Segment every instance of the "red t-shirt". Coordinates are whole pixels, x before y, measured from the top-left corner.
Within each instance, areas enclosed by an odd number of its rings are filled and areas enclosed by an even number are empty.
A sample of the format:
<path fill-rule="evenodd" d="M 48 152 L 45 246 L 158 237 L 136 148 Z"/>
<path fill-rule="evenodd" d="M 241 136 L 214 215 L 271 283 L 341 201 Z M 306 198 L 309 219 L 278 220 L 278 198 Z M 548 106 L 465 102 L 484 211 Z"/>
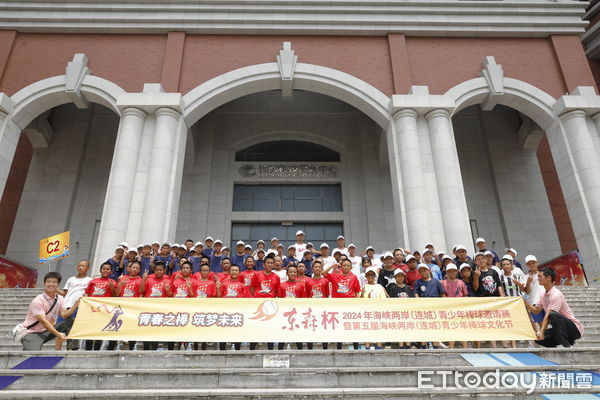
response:
<path fill-rule="evenodd" d="M 334 272 L 326 275 L 326 279 L 328 279 L 332 284 L 332 297 L 337 298 L 351 298 L 356 297 L 356 294 L 360 292 L 360 284 L 357 278 L 351 271 L 348 275 L 344 275 L 340 272 Z"/>
<path fill-rule="evenodd" d="M 139 275 L 134 277 L 128 276 L 122 276 L 118 279 L 120 284 L 123 280 L 127 283 L 121 287 L 121 293 L 120 297 L 140 297 L 140 286 L 142 278 Z"/>
<path fill-rule="evenodd" d="M 85 292 L 87 296 L 94 297 L 112 297 L 112 294 L 110 290 L 110 284 L 111 280 L 115 288 L 117 285 L 115 281 L 107 277 L 108 278 L 95 278 L 90 281 L 87 288 Z"/>
<path fill-rule="evenodd" d="M 296 281 L 301 283 L 305 285 L 309 277 L 308 277 L 304 275 L 299 275 L 296 277 Z"/>
<path fill-rule="evenodd" d="M 167 293 L 165 289 L 166 284 L 171 284 L 170 280 L 168 276 L 164 275 L 159 279 L 157 278 L 155 274 L 152 274 L 147 276 L 145 283 L 145 290 L 144 297 L 159 298 L 168 297 Z"/>
<path fill-rule="evenodd" d="M 243 283 L 238 280 L 226 280 L 220 283 L 222 284 L 221 288 L 221 297 L 226 298 L 245 298 L 250 297 L 247 287 Z"/>
<path fill-rule="evenodd" d="M 245 287 L 250 287 L 252 280 L 253 276 L 259 271 L 253 270 L 246 270 L 242 272 L 241 271 L 239 280 L 244 283 Z"/>
<path fill-rule="evenodd" d="M 202 280 L 202 276 L 200 272 L 195 272 L 197 273 L 192 274 L 192 277 L 198 281 L 200 281 Z M 208 275 L 208 279 L 213 281 L 215 280 L 215 276 L 214 272 L 210 271 Z M 179 272 L 178 272 L 179 274 L 181 273 Z M 179 277 L 178 275 L 177 277 Z"/>
<path fill-rule="evenodd" d="M 306 289 L 307 297 L 314 298 L 324 298 L 329 297 L 330 291 L 329 293 L 329 288 L 330 282 L 326 278 L 322 277 L 317 279 L 313 278 L 307 278 L 305 284 Z"/>
<path fill-rule="evenodd" d="M 407 265 L 405 264 L 394 264 L 393 266 L 397 269 L 401 269 L 402 271 L 406 273 L 409 269 Z"/>
<path fill-rule="evenodd" d="M 269 297 L 271 298 L 276 297 L 279 289 L 280 283 L 280 279 L 278 275 L 273 272 L 267 275 L 264 271 L 259 271 L 254 274 L 252 279 L 250 287 L 254 289 L 254 297 L 261 298 Z"/>
<path fill-rule="evenodd" d="M 307 297 L 306 295 L 305 284 L 301 282 L 295 281 L 293 282 L 287 281 L 280 284 L 278 292 L 278 297 L 283 298 L 303 298 Z"/>
<path fill-rule="evenodd" d="M 414 288 L 414 284 L 417 280 L 421 279 L 421 275 L 418 271 L 418 269 L 412 270 L 409 269 L 405 274 L 405 278 L 406 284 L 410 285 L 413 290 Z"/>
<path fill-rule="evenodd" d="M 217 274 L 218 280 L 222 282 L 226 280 L 230 279 L 230 275 L 229 273 L 221 272 Z"/>
<path fill-rule="evenodd" d="M 190 291 L 187 285 L 187 281 L 183 278 L 179 278 L 175 279 L 172 283 L 173 286 L 172 291 L 172 297 L 177 298 L 183 298 L 194 297 L 194 293 L 196 293 L 197 284 L 196 280 L 190 277 L 190 281 L 192 290 Z"/>
<path fill-rule="evenodd" d="M 214 280 L 209 278 L 207 281 L 201 280 L 197 280 L 196 283 L 197 285 L 195 291 L 195 297 L 200 298 L 209 298 L 216 297 L 216 285 Z"/>

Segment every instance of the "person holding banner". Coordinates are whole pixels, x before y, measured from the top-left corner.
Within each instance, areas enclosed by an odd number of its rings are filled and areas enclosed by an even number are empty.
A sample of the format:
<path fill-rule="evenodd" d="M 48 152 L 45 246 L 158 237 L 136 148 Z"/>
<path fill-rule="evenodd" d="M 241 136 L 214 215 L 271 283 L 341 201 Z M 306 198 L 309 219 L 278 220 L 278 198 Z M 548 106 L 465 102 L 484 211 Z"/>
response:
<path fill-rule="evenodd" d="M 44 278 L 44 292 L 37 296 L 31 301 L 25 320 L 21 325 L 25 330 L 25 334 L 21 339 L 21 343 L 24 351 L 41 350 L 43 344 L 48 342 L 56 338 L 55 345 L 55 350 L 60 350 L 73 324 L 73 319 L 69 318 L 77 310 L 79 303 L 79 299 L 68 311 L 64 306 L 64 297 L 58 294 L 58 289 L 62 276 L 57 272 L 48 272 Z M 63 318 L 63 321 L 54 325 L 59 315 Z"/>
<path fill-rule="evenodd" d="M 222 298 L 248 298 L 249 296 L 248 290 L 244 283 L 239 280 L 240 272 L 240 267 L 234 263 L 229 269 L 230 276 L 222 281 L 216 281 L 217 292 L 220 293 Z M 225 350 L 227 346 L 227 342 L 220 342 L 219 345 L 220 350 Z M 240 350 L 242 346 L 240 342 L 233 343 L 235 350 Z M 250 256 L 246 259 L 252 258 Z"/>
<path fill-rule="evenodd" d="M 540 305 L 535 305 L 525 302 L 527 309 L 535 314 L 539 314 L 543 310 L 545 315 L 540 328 L 536 333 L 537 338 L 536 343 L 544 347 L 563 347 L 568 348 L 572 347 L 576 340 L 582 337 L 584 330 L 583 326 L 575 317 L 567 303 L 562 292 L 555 287 L 556 272 L 551 268 L 546 268 L 538 272 L 538 277 L 539 283 L 545 288 L 545 293 L 540 296 Z M 548 325 L 553 326 L 548 329 Z"/>

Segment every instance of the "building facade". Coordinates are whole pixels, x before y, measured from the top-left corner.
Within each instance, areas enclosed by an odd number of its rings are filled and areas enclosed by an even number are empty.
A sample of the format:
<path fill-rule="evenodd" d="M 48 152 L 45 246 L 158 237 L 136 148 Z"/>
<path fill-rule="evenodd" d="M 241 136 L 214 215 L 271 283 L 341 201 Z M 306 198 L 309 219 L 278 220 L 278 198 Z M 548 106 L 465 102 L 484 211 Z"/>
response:
<path fill-rule="evenodd" d="M 5 2 L 0 11 L 0 252 L 26 264 L 35 265 L 39 239 L 70 229 L 73 258 L 92 258 L 95 266 L 112 255 L 118 242 L 203 240 L 208 234 L 224 241 L 278 238 L 291 241 L 296 229 L 306 230 L 309 242 L 333 241 L 340 233 L 363 250 L 369 244 L 381 250 L 402 246 L 420 250 L 428 241 L 447 252 L 457 243 L 473 248 L 474 237 L 485 236 L 489 246 L 501 252 L 508 246 L 544 261 L 579 248 L 589 281 L 600 277 L 600 160 L 600 104 L 595 77 L 597 68 L 590 49 L 593 41 L 595 8 L 581 1 L 465 1 L 315 2 L 263 1 L 199 3 L 154 0 L 142 2 Z M 72 269 L 74 259 L 59 261 L 57 268 L 66 273 Z"/>

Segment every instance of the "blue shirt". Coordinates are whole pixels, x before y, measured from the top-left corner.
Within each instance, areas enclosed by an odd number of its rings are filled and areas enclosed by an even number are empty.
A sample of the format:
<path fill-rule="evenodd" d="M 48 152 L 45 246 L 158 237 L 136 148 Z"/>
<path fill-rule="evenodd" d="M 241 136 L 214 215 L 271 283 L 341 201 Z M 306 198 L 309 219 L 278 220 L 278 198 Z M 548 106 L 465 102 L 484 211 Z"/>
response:
<path fill-rule="evenodd" d="M 293 256 L 287 256 L 282 260 L 282 264 L 284 268 L 288 266 L 288 264 L 292 263 L 296 263 L 297 261 L 295 257 Z"/>
<path fill-rule="evenodd" d="M 158 255 L 154 257 L 153 263 L 155 264 L 160 261 L 161 263 L 162 261 L 165 265 L 165 273 L 168 275 L 170 275 L 171 271 L 169 270 L 170 266 L 169 265 L 171 261 L 172 258 L 171 255 L 164 256 Z"/>
<path fill-rule="evenodd" d="M 189 260 L 192 265 L 192 274 L 200 271 L 200 265 L 202 257 L 203 256 L 192 256 L 188 258 L 190 259 Z"/>
<path fill-rule="evenodd" d="M 427 264 L 430 268 L 432 277 L 436 279 L 441 281 L 443 279 L 440 267 L 436 264 Z"/>
<path fill-rule="evenodd" d="M 218 256 L 214 254 L 209 258 L 211 259 L 210 263 L 211 269 L 212 272 L 217 273 L 222 272 L 223 270 L 221 266 L 221 262 L 224 257 L 225 259 L 225 257 L 224 253 Z"/>
<path fill-rule="evenodd" d="M 440 297 L 441 294 L 445 294 L 445 291 L 440 281 L 435 278 L 431 278 L 428 282 L 421 279 L 417 280 L 414 285 L 414 289 L 415 293 L 422 297 Z"/>
<path fill-rule="evenodd" d="M 151 265 L 152 257 L 141 257 L 140 263 L 141 265 L 141 269 L 140 274 L 142 277 L 144 273 L 147 272 L 149 273 L 147 274 L 152 274 Z"/>
<path fill-rule="evenodd" d="M 202 250 L 202 255 L 206 257 L 211 258 L 214 252 L 214 249 L 212 248 L 206 248 Z"/>
<path fill-rule="evenodd" d="M 264 270 L 264 261 L 263 259 L 259 259 L 255 261 L 255 268 L 253 268 L 257 271 L 261 271 Z"/>
<path fill-rule="evenodd" d="M 245 268 L 245 259 L 249 257 L 249 255 L 245 254 L 240 255 L 236 254 L 235 255 L 231 257 L 232 265 L 237 265 L 240 267 L 240 271 L 241 270 Z"/>
<path fill-rule="evenodd" d="M 117 280 L 123 273 L 123 268 L 119 268 L 119 262 L 115 261 L 112 257 L 106 261 L 111 265 L 111 267 L 112 271 L 110 277 L 110 279 Z"/>

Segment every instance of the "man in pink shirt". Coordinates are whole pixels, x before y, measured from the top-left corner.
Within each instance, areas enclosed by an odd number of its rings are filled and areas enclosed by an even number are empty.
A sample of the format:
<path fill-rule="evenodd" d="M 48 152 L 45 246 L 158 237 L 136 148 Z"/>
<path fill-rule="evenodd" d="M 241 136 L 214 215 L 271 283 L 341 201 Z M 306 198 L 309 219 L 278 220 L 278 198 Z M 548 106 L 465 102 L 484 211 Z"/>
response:
<path fill-rule="evenodd" d="M 546 291 L 540 297 L 539 304 L 533 305 L 525 302 L 527 309 L 531 312 L 538 314 L 543 310 L 545 311 L 545 316 L 539 329 L 536 334 L 537 338 L 536 343 L 545 347 L 572 347 L 575 341 L 583 336 L 584 330 L 583 326 L 575 317 L 572 311 L 568 305 L 562 293 L 554 285 L 556 274 L 554 270 L 550 268 L 546 268 L 538 272 L 538 276 L 539 284 L 543 286 Z M 547 328 L 549 324 L 552 328 Z"/>
<path fill-rule="evenodd" d="M 69 317 L 78 309 L 79 299 L 69 310 L 65 309 L 63 296 L 56 293 L 63 276 L 56 272 L 48 272 L 44 278 L 44 292 L 33 299 L 29 306 L 28 312 L 25 320 L 22 324 L 26 329 L 26 335 L 20 340 L 23 346 L 23 350 L 41 350 L 43 344 L 56 338 L 55 349 L 60 350 L 74 321 Z M 60 324 L 54 325 L 59 315 L 64 319 Z"/>

